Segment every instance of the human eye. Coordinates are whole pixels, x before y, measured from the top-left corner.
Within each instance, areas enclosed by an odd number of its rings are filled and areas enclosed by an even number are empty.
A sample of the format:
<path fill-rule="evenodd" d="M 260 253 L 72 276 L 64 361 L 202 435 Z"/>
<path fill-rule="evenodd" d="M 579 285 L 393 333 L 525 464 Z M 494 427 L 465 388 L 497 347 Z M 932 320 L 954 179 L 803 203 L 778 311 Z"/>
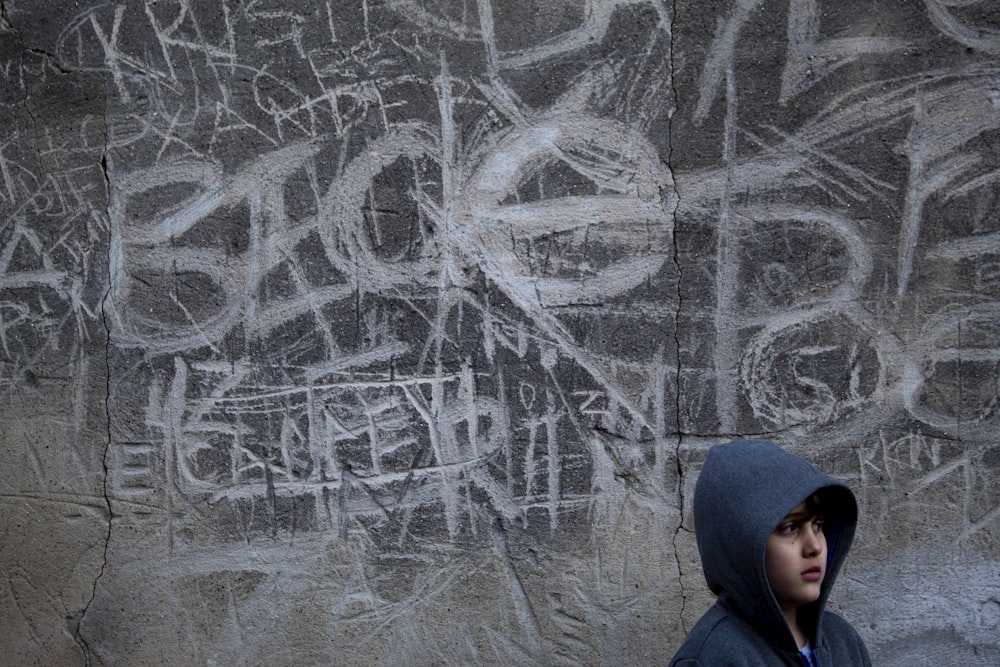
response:
<path fill-rule="evenodd" d="M 825 521 L 822 517 L 818 517 L 813 520 L 813 527 L 816 532 L 823 532 Z"/>
<path fill-rule="evenodd" d="M 792 522 L 788 522 L 779 525 L 776 530 L 779 534 L 785 535 L 789 535 L 794 533 L 796 528 L 796 524 Z"/>

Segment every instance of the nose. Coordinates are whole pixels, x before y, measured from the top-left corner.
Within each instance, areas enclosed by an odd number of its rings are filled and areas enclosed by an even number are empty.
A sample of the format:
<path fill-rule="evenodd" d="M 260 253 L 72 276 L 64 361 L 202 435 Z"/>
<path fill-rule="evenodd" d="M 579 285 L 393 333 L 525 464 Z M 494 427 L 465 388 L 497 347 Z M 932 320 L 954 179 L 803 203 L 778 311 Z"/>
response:
<path fill-rule="evenodd" d="M 819 554 L 825 547 L 825 536 L 821 529 L 818 529 L 814 526 L 810 524 L 805 529 L 805 539 L 803 543 L 803 552 L 808 558 Z"/>

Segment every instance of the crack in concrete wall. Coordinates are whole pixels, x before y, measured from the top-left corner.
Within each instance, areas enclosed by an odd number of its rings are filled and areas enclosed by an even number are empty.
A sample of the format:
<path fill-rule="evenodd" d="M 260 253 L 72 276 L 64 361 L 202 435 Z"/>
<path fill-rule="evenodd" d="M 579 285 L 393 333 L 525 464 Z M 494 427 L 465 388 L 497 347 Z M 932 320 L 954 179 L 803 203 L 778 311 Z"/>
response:
<path fill-rule="evenodd" d="M 79 644 L 83 655 L 85 667 L 90 667 L 94 662 L 93 651 L 82 631 L 83 624 L 92 605 L 98 594 L 98 587 L 108 567 L 108 555 L 111 543 L 114 518 L 112 499 L 109 493 L 109 472 L 108 457 L 111 450 L 113 414 L 110 408 L 112 392 L 112 380 L 109 372 L 105 388 L 104 403 L 106 407 L 107 431 L 107 438 L 101 457 L 102 474 L 101 485 L 107 512 L 107 532 L 104 539 L 100 569 L 94 578 L 90 596 L 75 622 L 73 633 L 74 640 Z M 112 352 L 112 329 L 108 322 L 107 303 L 112 291 L 109 285 L 101 301 L 101 319 L 104 324 L 106 337 L 105 360 L 108 369 L 112 368 L 111 358 Z M 107 153 L 101 157 L 101 172 L 104 176 L 107 192 L 111 193 L 111 178 L 108 172 Z M 110 254 L 107 260 L 111 266 Z M 109 210 L 108 220 L 111 219 Z"/>
<path fill-rule="evenodd" d="M 32 569 L 30 544 L 0 551 L 13 576 L 0 613 L 30 629 L 15 649 L 27 660 L 61 644 L 38 629 L 57 626 L 84 664 L 352 659 L 365 664 L 643 664 L 664 658 L 711 599 L 700 578 L 688 500 L 705 448 L 732 435 L 775 437 L 857 488 L 867 519 L 838 600 L 887 665 L 903 636 L 932 653 L 945 644 L 957 655 L 995 656 L 998 590 L 987 582 L 962 596 L 934 567 L 954 563 L 988 582 L 997 569 L 996 333 L 1000 328 L 996 263 L 997 99 L 989 13 L 969 2 L 961 10 L 928 0 L 926 16 L 861 2 L 826 8 L 811 0 L 692 3 L 649 0 L 442 3 L 290 2 L 274 12 L 255 5 L 85 3 L 43 11 L 28 2 L 2 1 L 0 27 L 18 42 L 0 50 L 11 98 L 0 151 L 0 500 L 31 507 L 75 499 L 36 525 L 87 537 L 51 623 L 21 584 L 62 569 L 63 541 Z M 938 616 L 891 581 L 921 577 L 952 616 Z M 19 536 L 27 525 L 12 504 L 8 529 Z M 45 453 L 49 438 L 67 453 Z"/>

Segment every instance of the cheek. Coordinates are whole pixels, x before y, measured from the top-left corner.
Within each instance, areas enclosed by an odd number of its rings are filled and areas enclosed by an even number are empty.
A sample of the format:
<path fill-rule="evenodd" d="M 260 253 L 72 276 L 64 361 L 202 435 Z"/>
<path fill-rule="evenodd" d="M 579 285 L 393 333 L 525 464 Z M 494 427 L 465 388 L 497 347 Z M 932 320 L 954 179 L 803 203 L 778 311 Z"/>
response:
<path fill-rule="evenodd" d="M 789 549 L 785 548 L 780 543 L 768 542 L 765 552 L 765 571 L 769 581 L 774 582 L 781 579 L 788 568 L 788 563 L 792 560 L 789 555 Z"/>

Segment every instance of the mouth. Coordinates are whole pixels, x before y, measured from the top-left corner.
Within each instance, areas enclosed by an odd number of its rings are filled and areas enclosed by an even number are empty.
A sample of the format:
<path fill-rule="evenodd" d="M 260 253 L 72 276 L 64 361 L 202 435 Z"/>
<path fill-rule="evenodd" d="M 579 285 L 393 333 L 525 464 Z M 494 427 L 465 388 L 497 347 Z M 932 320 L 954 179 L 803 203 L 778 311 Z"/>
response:
<path fill-rule="evenodd" d="M 814 582 L 822 580 L 823 575 L 822 568 L 818 566 L 814 566 L 802 571 L 801 576 L 807 581 Z"/>

